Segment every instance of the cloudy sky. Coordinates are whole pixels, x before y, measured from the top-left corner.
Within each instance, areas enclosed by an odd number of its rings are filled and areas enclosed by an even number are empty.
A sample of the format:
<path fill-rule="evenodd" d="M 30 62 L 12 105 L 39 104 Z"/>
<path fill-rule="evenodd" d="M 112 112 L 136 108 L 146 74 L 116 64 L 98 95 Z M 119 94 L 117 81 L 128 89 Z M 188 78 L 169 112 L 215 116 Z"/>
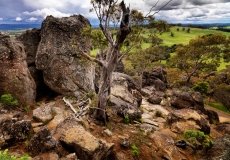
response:
<path fill-rule="evenodd" d="M 96 17 L 94 13 L 89 13 L 89 9 L 93 7 L 90 4 L 90 0 L 0 0 L 0 24 L 9 23 L 41 23 L 47 15 L 52 15 L 56 17 L 62 17 L 69 16 L 73 14 L 81 14 L 87 17 L 92 23 L 96 23 Z M 162 10 L 154 16 L 159 19 L 163 19 L 171 23 L 220 23 L 218 22 L 226 23 L 230 23 L 230 0 L 173 0 Z M 130 5 L 130 8 L 137 9 L 145 13 L 149 10 L 150 6 L 156 4 L 157 0 L 125 0 L 125 3 Z M 168 1 L 166 0 L 160 0 L 155 9 L 158 9 Z"/>

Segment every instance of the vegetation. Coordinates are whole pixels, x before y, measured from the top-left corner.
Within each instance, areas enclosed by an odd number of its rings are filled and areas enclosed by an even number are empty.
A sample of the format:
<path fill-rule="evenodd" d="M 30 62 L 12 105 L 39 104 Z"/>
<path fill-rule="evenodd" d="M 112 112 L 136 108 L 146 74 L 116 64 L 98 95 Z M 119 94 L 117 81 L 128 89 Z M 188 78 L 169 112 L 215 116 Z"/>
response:
<path fill-rule="evenodd" d="M 3 151 L 0 150 L 0 160 L 28 160 L 29 158 L 29 156 L 27 154 L 19 158 L 18 158 L 14 156 L 10 156 L 7 149 Z"/>
<path fill-rule="evenodd" d="M 132 150 L 132 155 L 134 156 L 138 156 L 140 154 L 139 149 L 135 146 L 137 145 L 133 145 L 131 146 Z"/>
<path fill-rule="evenodd" d="M 6 106 L 17 106 L 18 105 L 18 101 L 17 100 L 13 98 L 11 94 L 5 94 L 1 96 L 1 100 L 0 98 L 2 104 Z"/>
<path fill-rule="evenodd" d="M 198 82 L 198 83 L 194 85 L 193 90 L 199 92 L 203 95 L 206 95 L 208 93 L 209 87 L 209 83 L 207 82 L 201 81 L 203 82 Z"/>
<path fill-rule="evenodd" d="M 222 52 L 220 45 L 224 48 L 224 45 L 226 41 L 226 37 L 224 35 L 220 34 L 215 34 L 213 35 L 198 37 L 195 39 L 190 40 L 189 44 L 187 45 L 183 45 L 177 48 L 174 56 L 169 59 L 171 60 L 167 63 L 172 67 L 176 67 L 184 71 L 185 71 L 187 78 L 186 83 L 189 83 L 191 78 L 198 70 L 203 71 L 215 71 L 219 65 L 220 63 L 221 52 Z"/>
<path fill-rule="evenodd" d="M 156 12 L 151 15 L 152 10 L 153 11 L 154 7 L 152 7 L 149 13 L 145 16 L 140 12 L 136 10 L 131 10 L 125 4 L 123 0 L 119 5 L 117 1 L 109 0 L 90 0 L 93 7 L 90 11 L 95 11 L 99 22 L 101 32 L 96 33 L 100 33 L 94 37 L 90 28 L 82 33 L 87 37 L 91 37 L 93 41 L 98 40 L 103 40 L 98 43 L 92 43 L 100 49 L 95 58 L 90 56 L 90 55 L 86 53 L 84 48 L 77 46 L 79 52 L 78 53 L 87 59 L 96 63 L 100 66 L 100 75 L 98 96 L 98 100 L 97 109 L 95 109 L 94 116 L 96 118 L 105 122 L 106 124 L 106 108 L 108 100 L 110 96 L 111 80 L 112 73 L 114 70 L 118 62 L 120 62 L 126 52 L 122 53 L 121 52 L 124 43 L 129 34 L 134 35 L 129 37 L 132 41 L 127 42 L 126 46 L 130 46 L 127 43 L 132 42 L 138 40 L 143 30 L 139 28 L 139 25 L 143 25 L 146 21 L 151 22 L 148 24 L 153 24 L 157 28 L 163 29 L 166 27 L 165 24 L 160 22 L 156 23 L 152 23 L 154 20 L 153 16 Z M 110 24 L 114 24 L 114 28 L 110 28 Z M 132 45 L 129 49 L 125 49 L 128 51 L 132 49 Z M 107 45 L 101 45 L 104 41 Z M 104 52 L 103 47 L 107 48 Z M 170 0 L 165 4 L 167 5 L 171 0 Z M 105 38 L 102 37 L 102 32 Z M 130 29 L 132 25 L 132 30 Z"/>
<path fill-rule="evenodd" d="M 213 144 L 212 138 L 208 135 L 205 135 L 202 131 L 192 130 L 186 130 L 184 133 L 184 137 L 198 149 L 203 149 L 198 145 L 200 145 L 205 148 L 211 148 Z"/>

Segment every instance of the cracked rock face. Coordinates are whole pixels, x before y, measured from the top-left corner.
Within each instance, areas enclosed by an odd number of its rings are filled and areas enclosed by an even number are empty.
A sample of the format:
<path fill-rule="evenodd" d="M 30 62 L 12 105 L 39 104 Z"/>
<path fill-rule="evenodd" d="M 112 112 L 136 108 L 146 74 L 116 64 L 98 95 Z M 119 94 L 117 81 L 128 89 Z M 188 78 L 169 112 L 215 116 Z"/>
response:
<path fill-rule="evenodd" d="M 139 109 L 140 105 L 142 101 L 142 97 L 139 91 L 139 87 L 134 81 L 132 78 L 125 74 L 114 72 L 112 76 L 111 93 L 111 98 L 110 100 L 114 109 L 116 110 L 119 115 L 123 116 L 127 116 L 132 120 L 136 119 L 141 118 L 141 113 Z"/>
<path fill-rule="evenodd" d="M 20 104 L 25 105 L 32 105 L 35 103 L 36 93 L 36 85 L 28 69 L 26 61 L 26 55 L 24 50 L 24 46 L 19 42 L 11 38 L 10 37 L 10 36 L 0 32 L 0 69 L 1 67 L 0 74 L 0 95 L 10 93 L 14 98 L 18 100 Z"/>
<path fill-rule="evenodd" d="M 54 91 L 61 94 L 66 95 L 73 95 L 77 97 L 94 90 L 94 86 L 95 68 L 91 62 L 87 61 L 78 54 L 80 48 L 88 53 L 90 52 L 91 43 L 89 38 L 85 38 L 81 35 L 82 31 L 85 27 L 90 25 L 89 21 L 81 15 L 73 15 L 75 16 L 60 18 L 56 18 L 49 16 L 43 21 L 41 29 L 41 40 L 38 47 L 36 57 L 35 64 L 36 62 L 36 68 L 43 71 L 44 81 L 46 85 Z"/>
<path fill-rule="evenodd" d="M 7 146 L 24 140 L 30 135 L 33 133 L 32 125 L 30 120 L 24 120 L 16 115 L 15 115 L 11 118 L 6 114 L 1 114 L 0 117 L 0 147 Z"/>

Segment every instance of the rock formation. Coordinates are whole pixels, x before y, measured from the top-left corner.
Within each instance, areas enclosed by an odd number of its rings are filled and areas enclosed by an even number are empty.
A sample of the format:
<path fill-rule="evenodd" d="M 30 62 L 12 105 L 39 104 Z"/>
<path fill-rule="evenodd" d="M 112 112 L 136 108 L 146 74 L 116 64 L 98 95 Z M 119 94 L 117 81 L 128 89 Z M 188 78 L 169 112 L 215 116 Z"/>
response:
<path fill-rule="evenodd" d="M 205 119 L 205 117 L 199 114 L 194 110 L 188 109 L 181 109 L 179 110 L 175 110 L 172 112 L 168 114 L 166 123 L 167 123 L 172 131 L 178 133 L 182 133 L 187 130 L 198 130 L 202 131 L 206 134 L 209 134 L 210 132 L 210 125 L 208 121 L 208 120 Z"/>
<path fill-rule="evenodd" d="M 82 95 L 94 89 L 94 75 L 95 69 L 91 62 L 87 61 L 83 58 L 77 54 L 80 49 L 88 52 L 89 54 L 91 44 L 89 39 L 82 36 L 81 35 L 82 30 L 87 26 L 90 25 L 89 21 L 81 15 L 73 15 L 75 16 L 60 18 L 56 18 L 49 16 L 43 21 L 41 31 L 41 40 L 38 47 L 36 57 L 36 68 L 43 71 L 44 81 L 49 88 L 58 93 L 65 95 L 73 95 L 77 97 Z"/>
<path fill-rule="evenodd" d="M 111 101 L 112 108 L 116 110 L 119 115 L 123 116 L 127 116 L 131 119 L 136 119 L 141 118 L 141 113 L 138 108 L 139 108 L 142 100 L 142 97 L 139 91 L 140 89 L 137 84 L 136 84 L 132 78 L 125 74 L 114 72 L 112 76 L 111 95 L 110 101 Z"/>
<path fill-rule="evenodd" d="M 149 72 L 143 72 L 143 76 L 142 80 L 143 78 L 142 85 L 143 87 L 148 86 L 154 86 L 157 91 L 165 91 L 167 88 L 167 84 L 166 71 L 161 67 L 157 67 L 159 68 L 154 68 Z"/>
<path fill-rule="evenodd" d="M 35 28 L 31 30 L 28 30 L 20 35 L 16 39 L 22 42 L 25 47 L 25 52 L 27 56 L 26 59 L 28 66 L 30 66 L 34 64 L 35 63 L 35 59 L 38 46 L 41 39 L 40 32 L 41 34 L 41 29 L 35 29 Z"/>
<path fill-rule="evenodd" d="M 33 105 L 35 101 L 36 95 L 36 85 L 28 69 L 26 61 L 26 55 L 24 50 L 24 46 L 19 42 L 11 38 L 7 35 L 1 32 L 0 35 L 0 69 L 1 67 L 0 74 L 0 95 L 9 93 L 23 105 Z"/>

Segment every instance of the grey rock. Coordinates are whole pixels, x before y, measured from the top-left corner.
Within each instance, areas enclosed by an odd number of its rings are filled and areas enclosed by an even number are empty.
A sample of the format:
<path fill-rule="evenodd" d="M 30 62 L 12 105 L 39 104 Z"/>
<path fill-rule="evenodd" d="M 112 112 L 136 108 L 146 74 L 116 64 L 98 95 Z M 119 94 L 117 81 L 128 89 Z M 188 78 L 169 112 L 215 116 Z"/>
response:
<path fill-rule="evenodd" d="M 25 52 L 27 56 L 26 57 L 27 64 L 30 65 L 35 63 L 35 59 L 38 46 L 41 39 L 40 32 L 41 34 L 41 29 L 37 29 L 35 28 L 31 30 L 28 30 L 24 32 L 20 35 L 17 37 L 15 38 L 18 40 L 22 42 L 22 43 L 25 47 Z"/>
<path fill-rule="evenodd" d="M 90 25 L 89 21 L 81 15 L 73 15 L 73 16 L 61 18 L 56 18 L 49 16 L 43 21 L 41 31 L 41 40 L 38 47 L 36 57 L 36 65 L 37 69 L 42 70 L 45 84 L 54 91 L 61 94 L 66 95 L 73 95 L 77 97 L 82 96 L 90 91 L 94 90 L 94 86 L 95 68 L 92 62 L 87 61 L 82 57 L 78 53 L 80 52 L 79 48 L 84 51 L 88 53 L 90 52 L 91 42 L 89 38 L 84 38 L 81 36 L 81 32 L 85 27 Z"/>
<path fill-rule="evenodd" d="M 100 160 L 108 156 L 112 151 L 114 145 L 113 143 L 109 143 L 103 140 L 97 138 L 87 131 L 73 118 L 69 118 L 67 119 L 66 119 L 56 127 L 56 129 L 54 133 L 54 135 L 61 143 L 65 147 L 70 148 L 76 152 L 78 158 L 82 160 L 86 160 L 90 159 L 95 160 Z"/>
<path fill-rule="evenodd" d="M 34 110 L 33 111 L 33 118 L 40 122 L 44 122 L 42 123 L 50 121 L 54 116 L 52 111 L 53 103 L 49 103 L 51 104 L 45 104 L 42 106 Z"/>
<path fill-rule="evenodd" d="M 13 39 L 8 35 L 4 34 L 0 34 L 0 69 L 1 67 L 0 74 L 0 95 L 4 94 L 9 93 L 16 99 L 20 102 L 19 103 L 25 106 L 28 105 L 32 105 L 35 103 L 36 93 L 36 85 L 28 69 L 26 61 L 26 55 L 24 49 L 24 47 L 20 42 Z"/>
<path fill-rule="evenodd" d="M 32 128 L 31 121 L 29 120 L 24 120 L 21 118 L 20 118 L 13 116 L 13 118 L 11 118 L 7 115 L 5 114 L 1 114 L 0 117 L 0 147 L 11 145 L 13 145 L 13 144 L 24 140 L 29 136 L 33 134 L 33 130 Z"/>
<path fill-rule="evenodd" d="M 205 119 L 202 115 L 198 113 L 194 110 L 188 109 L 182 109 L 178 110 L 175 110 L 172 112 L 168 114 L 166 123 L 167 123 L 172 131 L 178 133 L 182 133 L 187 130 L 198 130 L 202 131 L 206 134 L 209 134 L 210 132 L 210 126 L 209 121 Z"/>
<path fill-rule="evenodd" d="M 112 109 L 116 110 L 117 114 L 121 116 L 128 116 L 130 120 L 138 119 L 141 118 L 141 113 L 139 110 L 140 105 L 142 101 L 142 97 L 139 91 L 141 91 L 140 90 L 139 86 L 135 83 L 133 79 L 127 75 L 121 73 L 115 72 L 114 72 L 112 76 L 111 92 L 111 96 L 110 100 L 111 104 L 110 103 Z"/>
<path fill-rule="evenodd" d="M 50 152 L 54 151 L 55 153 L 57 150 L 57 141 L 52 137 L 51 133 L 47 127 L 45 126 L 44 126 L 32 137 L 28 144 L 28 150 L 31 155 L 34 156 L 38 155 L 42 153 Z"/>

